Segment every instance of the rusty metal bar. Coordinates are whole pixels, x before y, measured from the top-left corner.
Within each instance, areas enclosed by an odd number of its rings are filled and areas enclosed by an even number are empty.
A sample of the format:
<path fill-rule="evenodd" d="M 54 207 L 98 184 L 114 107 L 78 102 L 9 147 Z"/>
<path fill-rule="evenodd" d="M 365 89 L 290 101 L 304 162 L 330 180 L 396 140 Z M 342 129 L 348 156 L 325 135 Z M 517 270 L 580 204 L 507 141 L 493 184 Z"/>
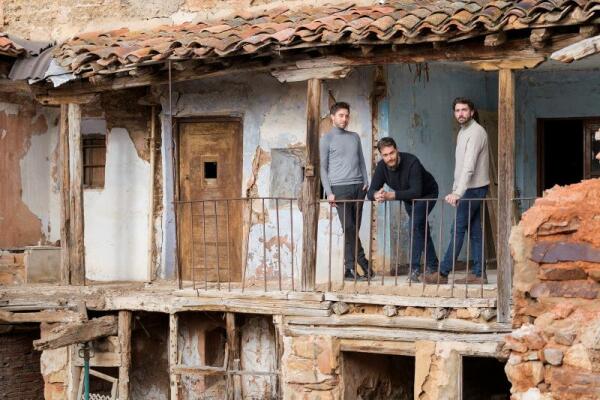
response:
<path fill-rule="evenodd" d="M 427 267 L 427 251 L 429 231 L 429 220 L 428 222 L 429 214 L 429 200 L 425 200 L 425 213 L 426 219 L 425 217 L 424 236 L 424 249 L 423 251 L 424 255 L 423 266 L 421 271 L 422 289 L 424 293 L 426 284 L 424 279 Z"/>
<path fill-rule="evenodd" d="M 267 289 L 267 269 L 266 246 L 266 223 L 265 204 L 265 200 L 263 197 L 262 202 L 262 210 L 263 218 L 262 222 L 263 240 L 263 260 L 264 290 L 266 293 Z"/>
<path fill-rule="evenodd" d="M 356 292 L 357 277 L 358 255 L 358 242 L 359 238 L 358 225 L 358 205 L 359 204 L 355 203 L 355 228 L 354 226 L 355 233 L 355 237 L 354 262 L 354 286 Z"/>
<path fill-rule="evenodd" d="M 438 244 L 438 251 L 440 252 L 440 256 L 438 259 L 437 275 L 436 294 L 437 295 L 439 294 L 439 290 L 441 273 L 441 264 L 445 254 L 442 247 L 443 228 L 444 224 L 444 213 L 445 203 L 442 199 L 441 204 L 441 213 L 439 233 Z"/>
<path fill-rule="evenodd" d="M 328 265 L 328 291 L 331 291 L 332 283 L 331 275 L 332 271 L 331 272 L 332 254 L 332 210 L 333 208 L 331 204 L 329 204 L 329 244 Z"/>
<path fill-rule="evenodd" d="M 457 219 L 457 211 L 459 204 L 460 200 L 458 200 L 456 206 L 455 205 L 454 209 L 453 240 L 453 250 L 452 271 L 452 276 L 451 293 L 451 297 L 453 297 L 454 293 L 455 268 L 456 260 L 456 233 L 457 229 L 456 225 Z"/>
<path fill-rule="evenodd" d="M 471 231 L 471 213 L 472 199 L 468 199 L 468 209 L 467 230 L 466 234 L 467 238 L 467 246 L 465 279 L 465 297 L 468 297 L 468 281 L 469 271 L 470 253 L 471 239 L 470 235 Z"/>
<path fill-rule="evenodd" d="M 346 267 L 345 262 L 348 260 L 345 260 L 346 252 L 346 202 L 343 202 L 344 211 L 343 212 L 343 222 L 342 227 L 343 243 L 342 264 L 342 269 L 344 278 L 342 280 L 342 287 L 345 287 L 345 283 Z M 337 209 L 337 204 L 336 207 Z M 338 212 L 339 214 L 339 209 Z"/>
<path fill-rule="evenodd" d="M 246 256 L 244 262 L 244 266 L 242 280 L 242 292 L 244 292 L 245 288 L 246 273 L 249 254 L 249 248 L 251 232 L 252 228 L 253 206 L 253 199 L 249 198 L 249 219 L 248 232 L 246 244 Z"/>
<path fill-rule="evenodd" d="M 482 223 L 482 247 L 481 264 L 482 272 L 481 270 L 480 293 L 480 297 L 483 297 L 483 293 L 484 277 L 486 276 L 485 245 L 485 213 L 487 201 L 483 200 L 481 206 L 482 206 L 481 215 L 482 215 L 481 219 Z"/>
<path fill-rule="evenodd" d="M 383 241 L 383 254 L 382 279 L 382 286 L 384 286 L 385 282 L 384 280 L 385 276 L 386 266 L 387 244 L 386 236 L 388 228 L 388 203 L 386 200 L 384 203 L 384 218 Z M 390 241 L 391 239 L 391 231 L 390 233 Z M 391 244 L 390 242 L 390 246 L 391 248 Z M 370 280 L 370 275 L 369 278 Z"/>
<path fill-rule="evenodd" d="M 369 270 L 372 271 L 374 270 L 373 253 L 372 248 L 373 250 L 373 228 L 371 224 L 373 223 L 373 216 L 375 209 L 376 208 L 372 206 L 372 204 L 370 208 L 371 212 L 369 216 L 369 220 L 371 221 L 369 229 L 369 255 L 368 260 Z M 370 285 L 371 277 L 369 273 L 367 284 L 369 287 Z M 377 224 L 377 220 L 375 220 L 375 224 Z"/>
<path fill-rule="evenodd" d="M 191 235 L 190 248 L 190 258 L 192 277 L 193 289 L 196 290 L 195 270 L 194 253 L 194 219 L 193 206 L 190 202 L 190 213 L 191 227 L 190 231 Z"/>
<path fill-rule="evenodd" d="M 290 199 L 290 223 L 291 251 L 291 283 L 292 291 L 294 291 L 294 239 L 293 218 L 293 201 L 294 200 Z"/>
<path fill-rule="evenodd" d="M 410 231 L 409 238 L 410 236 L 409 261 L 409 272 L 408 277 L 409 287 L 412 286 L 412 266 L 413 251 L 414 229 L 414 215 L 415 201 L 414 199 L 410 202 L 412 203 L 411 212 L 411 218 Z"/>
<path fill-rule="evenodd" d="M 280 230 L 279 207 L 279 199 L 275 199 L 276 205 L 276 217 L 277 237 L 278 251 L 277 255 L 278 261 L 278 288 L 280 292 L 282 289 L 282 277 L 281 254 L 281 243 Z"/>
<path fill-rule="evenodd" d="M 229 200 L 226 200 L 226 225 L 227 231 L 226 229 L 227 236 L 226 240 L 227 248 L 227 252 L 228 274 L 228 291 L 231 291 L 231 281 L 232 279 L 231 274 L 231 270 L 230 243 L 231 245 L 230 238 L 230 221 Z"/>
<path fill-rule="evenodd" d="M 217 290 L 220 290 L 220 261 L 219 240 L 218 219 L 217 204 L 217 200 L 213 201 L 213 206 L 215 218 L 215 233 L 216 239 L 215 244 L 217 260 Z"/>
<path fill-rule="evenodd" d="M 400 234 L 402 223 L 401 225 L 402 219 L 402 211 L 400 208 L 399 219 L 398 217 L 397 228 L 397 235 L 396 250 L 395 271 L 395 280 L 394 285 L 397 286 L 398 282 L 398 267 L 401 256 L 400 251 Z"/>
<path fill-rule="evenodd" d="M 206 216 L 205 203 L 206 202 L 202 201 L 203 223 L 203 237 L 204 259 L 204 281 L 205 285 L 204 286 L 206 291 L 208 288 L 208 258 L 206 240 Z"/>

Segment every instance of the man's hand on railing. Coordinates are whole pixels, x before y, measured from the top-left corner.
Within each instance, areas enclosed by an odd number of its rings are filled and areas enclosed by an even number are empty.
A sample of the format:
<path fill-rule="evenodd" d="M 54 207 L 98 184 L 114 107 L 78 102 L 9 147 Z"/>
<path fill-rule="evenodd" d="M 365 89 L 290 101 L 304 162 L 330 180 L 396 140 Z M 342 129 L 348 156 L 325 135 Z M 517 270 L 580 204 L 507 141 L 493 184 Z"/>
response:
<path fill-rule="evenodd" d="M 335 195 L 333 194 L 331 194 L 327 196 L 327 199 L 329 203 L 331 206 L 336 207 L 335 199 Z"/>
<path fill-rule="evenodd" d="M 457 195 L 452 193 L 450 194 L 449 194 L 445 197 L 445 201 L 451 205 L 455 207 L 456 206 L 458 201 L 461 198 Z"/>
<path fill-rule="evenodd" d="M 379 202 L 395 200 L 395 193 L 393 192 L 386 192 L 383 188 L 381 189 L 375 193 L 374 197 L 375 201 Z"/>

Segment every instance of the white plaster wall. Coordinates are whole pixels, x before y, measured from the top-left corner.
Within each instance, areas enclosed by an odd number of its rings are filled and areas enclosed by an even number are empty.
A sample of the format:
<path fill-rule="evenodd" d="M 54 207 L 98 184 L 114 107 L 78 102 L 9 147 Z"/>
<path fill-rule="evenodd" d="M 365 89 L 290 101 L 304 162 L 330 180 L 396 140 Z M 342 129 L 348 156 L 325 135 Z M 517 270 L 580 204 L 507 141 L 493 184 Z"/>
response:
<path fill-rule="evenodd" d="M 114 128 L 108 133 L 105 175 L 105 185 L 103 189 L 88 189 L 84 191 L 85 222 L 86 279 L 105 281 L 142 281 L 147 279 L 148 240 L 148 217 L 149 207 L 147 187 L 150 173 L 149 163 L 139 157 L 127 131 L 121 128 Z"/>
<path fill-rule="evenodd" d="M 21 196 L 23 201 L 31 211 L 41 220 L 42 232 L 48 242 L 55 242 L 60 240 L 60 192 L 57 160 L 54 155 L 58 141 L 58 124 L 59 110 L 50 108 L 40 108 L 35 118 L 45 118 L 49 129 L 41 135 L 31 135 L 29 149 L 24 157 L 20 160 L 22 192 Z"/>
<path fill-rule="evenodd" d="M 283 148 L 305 144 L 306 126 L 306 82 L 281 84 L 269 74 L 242 74 L 226 78 L 176 84 L 173 89 L 173 118 L 197 116 L 232 115 L 241 117 L 243 121 L 243 182 L 240 195 L 244 196 L 252 171 L 252 162 L 258 146 L 267 152 L 274 148 Z M 351 103 L 351 121 L 348 129 L 360 133 L 368 171 L 370 175 L 371 141 L 371 115 L 369 99 L 373 71 L 367 68 L 358 70 L 348 78 L 341 81 L 326 81 L 323 88 L 322 117 L 327 117 L 328 93 L 329 89 L 337 100 Z M 174 269 L 175 228 L 172 203 L 173 197 L 173 174 L 171 162 L 172 140 L 168 115 L 169 105 L 169 94 L 166 90 L 163 94 L 163 155 L 164 186 L 163 244 L 161 262 L 161 276 L 172 276 Z M 263 252 L 263 224 L 258 224 L 255 217 L 250 233 L 250 246 L 246 275 L 248 280 L 262 282 L 265 269 L 269 279 L 277 279 L 278 269 L 278 245 L 267 246 L 266 261 Z M 289 203 L 281 204 L 280 222 L 282 277 L 284 287 L 291 286 L 292 246 L 284 244 L 291 242 Z M 317 272 L 317 282 L 326 282 L 328 278 L 328 236 L 329 232 L 328 207 L 322 206 L 319 228 L 319 248 Z M 341 228 L 336 215 L 334 214 L 332 228 L 334 235 L 333 242 L 332 265 L 336 268 L 332 274 L 334 279 L 341 280 L 343 272 L 341 255 L 343 247 Z M 293 224 L 294 230 L 294 273 L 297 287 L 301 260 L 302 216 L 294 202 Z M 268 197 L 271 178 L 270 162 L 258 168 L 256 185 L 259 197 Z M 274 203 L 266 201 L 266 240 L 276 237 L 277 227 Z M 368 253 L 369 212 L 366 206 L 361 233 L 365 249 Z M 254 201 L 253 210 L 262 214 L 262 201 Z"/>

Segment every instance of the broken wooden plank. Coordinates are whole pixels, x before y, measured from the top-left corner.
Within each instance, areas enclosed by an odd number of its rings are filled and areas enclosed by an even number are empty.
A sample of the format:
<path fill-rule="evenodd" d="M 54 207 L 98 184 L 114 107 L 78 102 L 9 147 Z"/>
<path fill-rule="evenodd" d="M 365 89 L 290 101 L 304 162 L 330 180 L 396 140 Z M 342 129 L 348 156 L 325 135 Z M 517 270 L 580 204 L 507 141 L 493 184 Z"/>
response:
<path fill-rule="evenodd" d="M 437 320 L 433 318 L 406 316 L 402 316 L 388 317 L 384 315 L 372 314 L 350 314 L 339 316 L 333 315 L 329 317 L 285 317 L 284 323 L 295 325 L 304 325 L 327 326 L 383 327 L 403 329 L 409 329 L 428 330 L 450 332 L 473 333 L 511 332 L 513 327 L 509 324 L 489 323 L 482 323 L 459 319 L 449 319 Z"/>
<path fill-rule="evenodd" d="M 496 299 L 492 298 L 456 298 L 434 297 L 415 297 L 386 295 L 366 294 L 354 294 L 332 293 L 325 293 L 325 300 L 337 302 L 341 301 L 346 303 L 365 304 L 392 305 L 408 307 L 432 307 L 459 308 L 478 307 L 483 308 L 495 307 L 496 303 Z"/>
<path fill-rule="evenodd" d="M 45 310 L 37 312 L 23 312 L 17 313 L 9 311 L 5 309 L 0 309 L 0 321 L 11 323 L 39 323 L 43 322 L 50 323 L 69 323 L 78 322 L 84 320 L 83 316 L 80 313 L 69 310 Z"/>
<path fill-rule="evenodd" d="M 591 37 L 565 47 L 552 53 L 550 57 L 551 59 L 566 63 L 570 63 L 600 52 L 600 35 Z"/>
<path fill-rule="evenodd" d="M 328 79 L 342 79 L 347 77 L 352 72 L 352 68 L 347 66 L 326 66 L 328 67 L 306 68 L 307 69 L 299 68 L 290 68 L 271 71 L 271 73 L 280 83 L 286 83 L 308 81 L 312 79 L 317 79 L 321 80 Z"/>
<path fill-rule="evenodd" d="M 112 335 L 116 335 L 118 331 L 117 326 L 117 317 L 111 315 L 84 321 L 60 326 L 51 330 L 49 334 L 43 338 L 33 341 L 34 347 L 37 351 L 55 349 L 77 343 L 82 343 L 91 341 L 100 338 Z"/>
<path fill-rule="evenodd" d="M 423 340 L 436 341 L 450 341 L 472 343 L 478 343 L 495 342 L 500 343 L 504 342 L 505 333 L 491 333 L 487 334 L 481 333 L 474 334 L 470 333 L 447 333 L 419 330 L 388 328 L 343 327 L 315 326 L 293 325 L 284 325 L 284 332 L 286 336 L 304 336 L 317 335 L 330 336 L 342 339 L 371 340 L 373 341 L 386 340 L 412 342 Z"/>

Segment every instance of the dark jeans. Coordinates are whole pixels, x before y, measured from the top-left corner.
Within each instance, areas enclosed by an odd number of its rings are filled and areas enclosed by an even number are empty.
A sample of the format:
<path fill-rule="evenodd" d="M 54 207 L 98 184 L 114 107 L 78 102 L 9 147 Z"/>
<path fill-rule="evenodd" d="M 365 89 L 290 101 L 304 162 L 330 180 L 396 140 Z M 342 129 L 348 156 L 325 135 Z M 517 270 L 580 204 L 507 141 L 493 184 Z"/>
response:
<path fill-rule="evenodd" d="M 422 253 L 426 248 L 425 260 L 427 272 L 431 273 L 437 270 L 438 259 L 431 235 L 431 228 L 427 218 L 436 204 L 437 192 L 430 201 L 420 200 L 414 202 L 410 201 L 404 202 L 406 211 L 409 215 L 412 232 L 411 272 L 421 273 L 420 263 Z M 426 227 L 427 225 L 427 235 L 425 235 Z"/>
<path fill-rule="evenodd" d="M 468 189 L 463 196 L 458 202 L 458 207 L 456 213 L 456 231 L 453 223 L 452 230 L 452 237 L 442 262 L 441 265 L 441 274 L 447 276 L 452 270 L 453 263 L 459 255 L 463 245 L 464 238 L 470 225 L 470 254 L 473 258 L 472 273 L 481 278 L 482 270 L 482 263 L 486 261 L 482 259 L 482 249 L 483 245 L 482 240 L 481 211 L 482 201 L 472 200 L 468 202 L 468 199 L 484 199 L 488 190 L 488 186 L 483 187 Z"/>
<path fill-rule="evenodd" d="M 337 210 L 344 233 L 345 244 L 344 245 L 344 265 L 346 271 L 354 271 L 355 263 L 355 253 L 359 264 L 366 273 L 368 268 L 368 262 L 365 256 L 364 250 L 358 233 L 360 229 L 362 214 L 363 202 L 341 202 L 337 204 Z M 331 188 L 336 200 L 361 200 L 365 198 L 367 192 L 363 189 L 363 183 L 359 184 L 331 186 Z"/>

